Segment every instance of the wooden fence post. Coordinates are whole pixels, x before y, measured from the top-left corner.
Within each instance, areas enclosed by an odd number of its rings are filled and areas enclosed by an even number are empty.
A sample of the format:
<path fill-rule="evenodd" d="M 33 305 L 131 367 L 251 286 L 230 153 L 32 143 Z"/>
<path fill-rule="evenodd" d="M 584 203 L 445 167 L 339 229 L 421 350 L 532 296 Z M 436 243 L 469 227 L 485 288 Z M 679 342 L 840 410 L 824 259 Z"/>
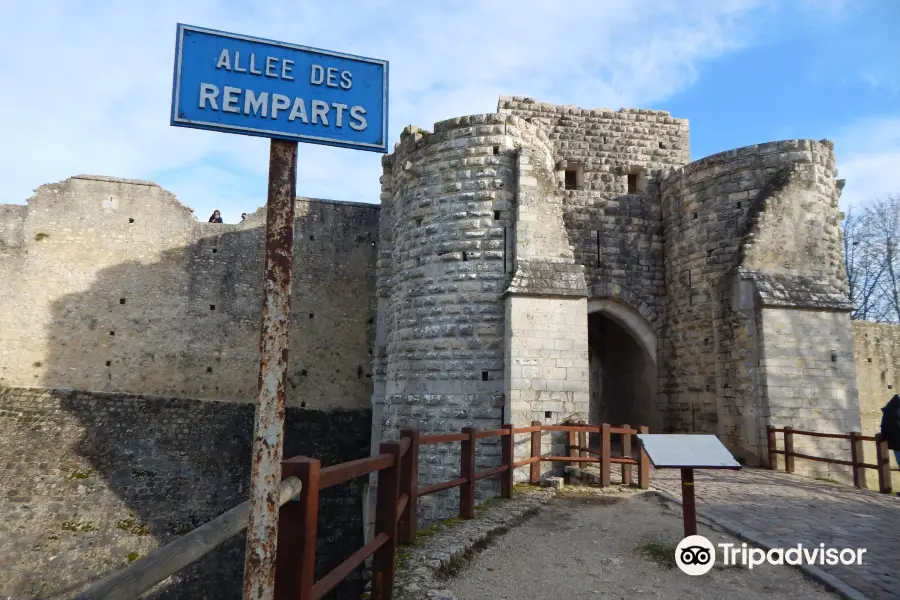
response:
<path fill-rule="evenodd" d="M 569 446 L 568 455 L 570 457 L 575 457 L 580 456 L 580 452 L 574 448 L 579 445 L 578 440 L 577 432 L 573 431 L 568 431 L 568 442 Z M 566 464 L 570 467 L 575 467 L 577 463 L 573 462 L 569 462 Z"/>
<path fill-rule="evenodd" d="M 860 439 L 861 433 L 854 431 L 849 434 L 850 438 L 851 452 L 851 466 L 853 473 L 853 479 L 855 487 L 860 488 L 865 488 L 865 468 L 859 465 L 864 464 L 864 456 L 862 440 Z"/>
<path fill-rule="evenodd" d="M 467 434 L 467 438 L 461 442 L 461 457 L 460 476 L 466 480 L 460 487 L 459 501 L 460 505 L 459 512 L 459 516 L 464 519 L 470 519 L 474 518 L 475 495 L 474 491 L 475 457 L 475 429 L 470 427 L 463 427 L 462 433 Z"/>
<path fill-rule="evenodd" d="M 578 457 L 588 457 L 589 453 L 582 448 L 587 448 L 589 444 L 588 443 L 587 432 L 583 431 L 579 431 L 577 434 L 578 446 L 583 450 L 579 450 Z M 579 420 L 577 424 L 580 426 L 585 426 L 588 424 L 583 420 Z"/>
<path fill-rule="evenodd" d="M 408 500 L 400 519 L 399 528 L 399 540 L 403 545 L 411 544 L 415 541 L 417 529 L 418 472 L 419 442 L 419 430 L 405 429 L 401 431 L 401 438 L 408 438 L 410 442 L 409 448 L 401 461 L 400 482 L 401 494 L 407 494 Z"/>
<path fill-rule="evenodd" d="M 531 433 L 531 459 L 540 458 L 541 454 L 541 430 L 539 429 Z M 537 460 L 530 465 L 530 483 L 535 484 L 540 484 L 540 476 L 541 464 L 539 460 Z M 530 426 L 541 428 L 541 421 L 532 421 Z"/>
<path fill-rule="evenodd" d="M 771 425 L 767 425 L 767 441 L 769 469 L 772 470 L 777 470 L 777 456 L 776 452 L 777 446 L 775 426 Z"/>
<path fill-rule="evenodd" d="M 649 457 L 641 444 L 640 447 L 640 454 L 638 472 L 639 485 L 640 489 L 648 489 L 649 485 Z M 649 433 L 649 426 L 640 426 L 638 429 L 639 433 L 644 434 Z"/>
<path fill-rule="evenodd" d="M 315 580 L 315 560 L 319 498 L 320 460 L 305 457 L 295 457 L 282 462 L 282 478 L 296 476 L 302 481 L 302 489 L 297 498 L 284 505 L 280 511 L 276 555 L 275 600 L 312 600 Z"/>
<path fill-rule="evenodd" d="M 609 486 L 611 482 L 611 464 L 610 460 L 611 448 L 611 436 L 609 423 L 603 423 L 601 426 L 601 449 L 600 486 L 603 487 Z"/>
<path fill-rule="evenodd" d="M 624 457 L 631 458 L 631 441 L 632 433 L 622 434 L 622 456 Z M 632 481 L 632 468 L 630 464 L 623 464 L 621 465 L 622 469 L 622 483 L 625 485 L 631 485 Z M 620 426 L 625 429 L 631 429 L 630 425 L 627 424 Z"/>
<path fill-rule="evenodd" d="M 794 473 L 794 458 L 793 454 L 794 450 L 793 445 L 793 436 L 792 427 L 785 426 L 784 429 L 785 463 L 785 470 L 789 473 Z"/>
<path fill-rule="evenodd" d="M 514 484 L 514 471 L 513 466 L 514 462 L 514 427 L 512 423 L 502 425 L 502 429 L 509 429 L 509 434 L 501 438 L 502 450 L 502 462 L 508 468 L 501 475 L 501 497 L 508 499 L 512 498 L 512 492 Z"/>
<path fill-rule="evenodd" d="M 397 507 L 400 494 L 400 479 L 401 445 L 399 441 L 388 441 L 380 444 L 379 453 L 392 455 L 394 459 L 392 465 L 378 472 L 377 481 L 377 493 L 375 523 L 375 535 L 386 534 L 390 537 L 387 542 L 374 553 L 372 567 L 372 600 L 391 600 L 394 583 L 396 549 L 397 545 L 398 521 Z"/>
<path fill-rule="evenodd" d="M 876 434 L 876 463 L 878 466 L 879 490 L 881 493 L 892 494 L 892 485 L 890 469 L 890 452 L 887 445 L 887 441 L 881 438 L 881 434 Z"/>

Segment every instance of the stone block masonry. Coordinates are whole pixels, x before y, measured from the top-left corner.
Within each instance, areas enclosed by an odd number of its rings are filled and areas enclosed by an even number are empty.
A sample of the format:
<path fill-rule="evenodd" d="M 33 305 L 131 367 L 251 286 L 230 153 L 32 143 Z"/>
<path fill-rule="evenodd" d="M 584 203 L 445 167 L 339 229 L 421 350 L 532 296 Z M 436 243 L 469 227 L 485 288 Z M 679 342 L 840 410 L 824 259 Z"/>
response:
<path fill-rule="evenodd" d="M 92 580 L 123 567 L 246 500 L 249 486 L 254 406 L 250 404 L 73 391 L 0 388 L 0 563 L 0 598 L 70 598 Z M 285 456 L 307 455 L 321 459 L 324 467 L 368 455 L 370 411 L 316 411 L 292 407 L 286 411 Z M 324 492 L 319 514 L 318 571 L 321 576 L 363 545 L 362 501 L 364 494 L 363 482 L 352 482 Z M 241 598 L 244 542 L 243 534 L 220 547 L 150 594 L 154 598 Z M 358 576 L 343 587 L 338 598 L 358 598 L 362 583 Z"/>
<path fill-rule="evenodd" d="M 0 385 L 58 387 L 244 402 L 255 400 L 262 296 L 265 209 L 259 209 L 238 225 L 198 223 L 176 198 L 150 182 L 83 176 L 39 188 L 26 207 L 3 207 L 0 233 L 0 340 Z M 296 208 L 291 343 L 289 350 L 288 404 L 319 409 L 369 407 L 372 389 L 372 348 L 374 333 L 378 206 L 299 198 Z"/>

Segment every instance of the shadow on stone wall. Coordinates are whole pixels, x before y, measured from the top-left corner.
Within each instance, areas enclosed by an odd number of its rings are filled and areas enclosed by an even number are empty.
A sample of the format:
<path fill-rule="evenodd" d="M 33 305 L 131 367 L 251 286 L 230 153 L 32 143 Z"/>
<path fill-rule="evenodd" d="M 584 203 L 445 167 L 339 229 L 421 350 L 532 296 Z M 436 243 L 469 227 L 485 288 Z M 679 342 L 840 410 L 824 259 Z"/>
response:
<path fill-rule="evenodd" d="M 261 228 L 232 232 L 166 254 L 152 265 L 128 262 L 100 271 L 90 289 L 63 297 L 53 304 L 53 322 L 43 380 L 35 384 L 54 388 L 65 370 L 80 369 L 94 391 L 20 389 L 0 395 L 0 428 L 6 433 L 0 446 L 9 477 L 5 478 L 2 513 L 15 515 L 0 531 L 18 534 L 19 542 L 0 542 L 3 553 L 15 553 L 14 566 L 0 581 L 0 596 L 54 598 L 70 597 L 88 582 L 113 572 L 244 501 L 248 495 L 254 407 L 248 403 L 123 394 L 118 390 L 139 388 L 142 381 L 178 377 L 166 370 L 202 371 L 213 398 L 224 355 L 228 363 L 229 339 L 243 343 L 247 322 L 254 323 L 258 348 L 262 258 L 236 254 L 220 274 L 197 267 L 210 257 L 212 245 L 227 256 L 229 248 L 254 246 L 245 236 L 258 236 L 261 253 Z M 296 407 L 286 410 L 285 456 L 310 455 L 329 465 L 369 454 L 371 413 L 367 410 L 318 411 Z M 241 598 L 244 535 L 225 543 L 148 598 Z M 320 514 L 319 572 L 327 571 L 363 545 L 362 509 L 363 481 L 323 492 Z M 257 360 L 241 355 L 247 375 L 241 386 L 247 401 L 255 400 Z M 230 288 L 236 272 L 257 267 L 259 289 Z M 200 302 L 154 302 L 166 296 L 168 287 L 188 290 L 182 297 Z M 350 582 L 330 597 L 359 597 L 359 580 Z M 213 312 L 202 298 L 213 288 L 218 304 Z M 293 395 L 302 398 L 303 382 L 292 376 Z M 196 321 L 217 312 L 213 324 L 199 328 Z M 295 336 L 304 322 L 295 315 Z M 164 305 L 165 312 L 154 312 L 154 306 Z M 294 229 L 304 229 L 299 218 Z M 370 384 L 360 375 L 360 385 Z"/>

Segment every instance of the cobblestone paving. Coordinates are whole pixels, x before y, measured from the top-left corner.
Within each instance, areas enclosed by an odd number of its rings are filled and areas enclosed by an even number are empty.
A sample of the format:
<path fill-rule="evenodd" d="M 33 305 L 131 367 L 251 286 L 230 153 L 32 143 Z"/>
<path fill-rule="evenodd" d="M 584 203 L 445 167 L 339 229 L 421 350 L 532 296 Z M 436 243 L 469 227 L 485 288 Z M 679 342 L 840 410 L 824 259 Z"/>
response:
<path fill-rule="evenodd" d="M 758 469 L 745 469 L 739 472 L 727 471 L 695 471 L 695 494 L 698 511 L 704 511 L 713 519 L 724 519 L 777 547 L 795 547 L 799 543 L 813 547 L 866 548 L 862 565 L 816 565 L 822 570 L 874 600 L 900 600 L 900 498 L 784 473 Z M 650 487 L 669 493 L 677 498 L 681 498 L 680 471 L 673 469 L 650 470 Z"/>

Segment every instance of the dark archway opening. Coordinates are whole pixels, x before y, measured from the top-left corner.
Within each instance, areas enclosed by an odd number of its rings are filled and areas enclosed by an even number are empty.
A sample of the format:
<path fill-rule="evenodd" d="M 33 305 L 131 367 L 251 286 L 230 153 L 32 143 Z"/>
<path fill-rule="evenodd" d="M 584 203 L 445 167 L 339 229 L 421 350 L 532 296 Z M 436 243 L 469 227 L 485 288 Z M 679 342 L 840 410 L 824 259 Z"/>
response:
<path fill-rule="evenodd" d="M 645 425 L 656 431 L 657 368 L 646 350 L 630 332 L 616 321 L 600 312 L 589 313 L 588 322 L 588 333 L 590 368 L 590 422 L 595 423 L 609 423 L 615 426 L 626 424 L 633 426 Z"/>

